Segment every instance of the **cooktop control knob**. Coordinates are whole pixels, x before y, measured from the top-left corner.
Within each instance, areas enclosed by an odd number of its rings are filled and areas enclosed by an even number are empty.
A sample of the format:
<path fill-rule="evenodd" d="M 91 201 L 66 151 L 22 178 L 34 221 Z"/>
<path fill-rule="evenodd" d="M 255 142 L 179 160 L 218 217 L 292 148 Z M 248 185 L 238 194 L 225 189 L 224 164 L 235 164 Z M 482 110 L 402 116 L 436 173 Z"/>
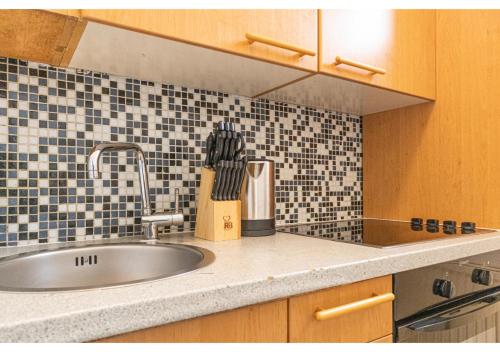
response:
<path fill-rule="evenodd" d="M 411 224 L 414 225 L 423 225 L 423 219 L 421 218 L 411 218 Z"/>
<path fill-rule="evenodd" d="M 447 220 L 443 221 L 443 232 L 450 235 L 452 234 L 456 234 L 456 221 L 452 220 Z"/>
<path fill-rule="evenodd" d="M 433 285 L 433 293 L 436 295 L 446 298 L 450 298 L 454 297 L 455 293 L 455 286 L 451 281 L 442 279 L 435 279 Z"/>
<path fill-rule="evenodd" d="M 477 268 L 473 270 L 471 277 L 471 281 L 474 283 L 482 285 L 489 286 L 491 285 L 493 281 L 493 277 L 490 271 L 482 269 Z"/>
<path fill-rule="evenodd" d="M 461 225 L 461 233 L 464 234 L 468 234 L 475 233 L 475 229 L 476 225 L 474 222 L 462 222 Z"/>
<path fill-rule="evenodd" d="M 439 232 L 439 220 L 435 219 L 427 219 L 426 224 L 426 229 L 428 232 L 435 233 Z"/>
<path fill-rule="evenodd" d="M 411 218 L 411 229 L 415 231 L 422 231 L 423 229 L 423 219 L 421 218 Z"/>

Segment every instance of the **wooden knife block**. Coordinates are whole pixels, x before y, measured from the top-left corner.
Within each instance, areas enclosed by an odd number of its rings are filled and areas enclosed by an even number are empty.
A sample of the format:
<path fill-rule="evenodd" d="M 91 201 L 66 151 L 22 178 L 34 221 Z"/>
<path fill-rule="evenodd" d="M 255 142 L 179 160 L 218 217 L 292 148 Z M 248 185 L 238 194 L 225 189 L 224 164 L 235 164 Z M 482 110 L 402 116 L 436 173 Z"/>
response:
<path fill-rule="evenodd" d="M 221 201 L 215 201 L 211 199 L 211 194 L 216 172 L 203 166 L 201 174 L 201 180 L 199 196 L 197 206 L 195 237 L 213 241 L 235 240 L 241 238 L 241 200 Z"/>

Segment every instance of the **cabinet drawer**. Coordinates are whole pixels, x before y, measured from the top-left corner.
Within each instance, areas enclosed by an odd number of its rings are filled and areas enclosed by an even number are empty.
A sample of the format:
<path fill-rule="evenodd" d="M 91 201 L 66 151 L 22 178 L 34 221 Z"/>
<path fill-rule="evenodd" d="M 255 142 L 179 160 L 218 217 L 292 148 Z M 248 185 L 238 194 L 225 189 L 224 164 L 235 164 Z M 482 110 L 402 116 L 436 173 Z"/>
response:
<path fill-rule="evenodd" d="M 352 284 L 319 291 L 290 298 L 289 303 L 289 336 L 290 342 L 369 342 L 383 337 L 392 333 L 392 301 L 394 297 L 392 293 L 392 276 L 386 276 Z"/>
<path fill-rule="evenodd" d="M 287 342 L 287 299 L 282 299 L 214 314 L 168 324 L 127 333 L 102 339 L 95 342 L 128 343 L 159 343 L 172 342 L 176 343 L 197 342 L 269 342 Z"/>
<path fill-rule="evenodd" d="M 82 14 L 83 18 L 136 31 L 216 49 L 310 71 L 317 71 L 317 10 L 106 10 L 83 9 Z"/>

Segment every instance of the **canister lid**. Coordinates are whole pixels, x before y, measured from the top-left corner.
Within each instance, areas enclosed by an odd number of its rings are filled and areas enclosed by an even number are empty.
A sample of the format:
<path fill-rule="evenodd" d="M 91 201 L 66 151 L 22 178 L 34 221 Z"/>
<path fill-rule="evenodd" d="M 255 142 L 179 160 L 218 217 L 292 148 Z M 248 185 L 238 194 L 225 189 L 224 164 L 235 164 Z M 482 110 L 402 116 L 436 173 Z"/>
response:
<path fill-rule="evenodd" d="M 248 160 L 248 162 L 267 162 L 274 163 L 274 160 L 270 159 L 268 159 L 265 157 L 260 157 L 258 158 L 254 157 L 250 157 L 246 160 Z"/>

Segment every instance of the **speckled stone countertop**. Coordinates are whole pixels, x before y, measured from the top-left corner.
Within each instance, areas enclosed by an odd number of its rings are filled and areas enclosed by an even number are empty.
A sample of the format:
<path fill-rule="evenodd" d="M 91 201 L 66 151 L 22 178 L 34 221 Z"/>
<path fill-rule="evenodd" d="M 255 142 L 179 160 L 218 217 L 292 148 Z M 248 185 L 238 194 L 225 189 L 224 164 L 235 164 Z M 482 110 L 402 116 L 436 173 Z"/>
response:
<path fill-rule="evenodd" d="M 496 232 L 490 234 L 474 235 L 383 249 L 279 233 L 273 236 L 215 243 L 196 239 L 190 236 L 166 238 L 160 242 L 182 242 L 206 248 L 215 253 L 216 259 L 214 263 L 197 271 L 174 277 L 150 282 L 118 287 L 76 291 L 45 293 L 22 293 L 0 292 L 0 342 L 44 342 L 87 341 L 253 304 L 394 273 L 500 249 L 500 234 Z M 35 247 L 7 248 L 0 250 L 0 257 L 36 249 L 61 247 L 61 245 L 44 245 Z"/>

